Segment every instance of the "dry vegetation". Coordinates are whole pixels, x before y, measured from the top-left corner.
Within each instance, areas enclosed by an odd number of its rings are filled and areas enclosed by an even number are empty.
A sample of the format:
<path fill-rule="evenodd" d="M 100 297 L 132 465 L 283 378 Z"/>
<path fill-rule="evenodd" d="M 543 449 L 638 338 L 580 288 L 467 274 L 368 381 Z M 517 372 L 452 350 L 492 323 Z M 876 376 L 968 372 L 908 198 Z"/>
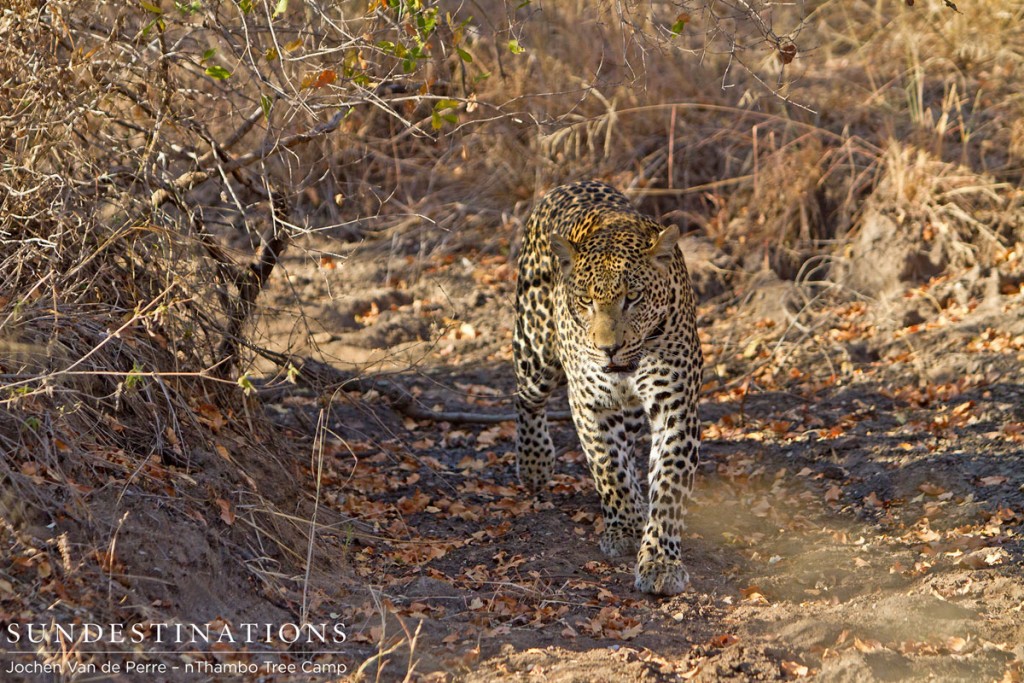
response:
<path fill-rule="evenodd" d="M 1024 6 L 1017 2 L 829 1 L 774 7 L 754 2 L 442 2 L 303 2 L 20 0 L 0 8 L 0 537 L 0 622 L 345 621 L 352 637 L 341 657 L 352 672 L 397 677 L 528 680 L 530 670 L 557 680 L 770 678 L 1021 680 L 1024 415 L 1020 413 L 1024 135 Z M 695 592 L 660 604 L 631 593 L 624 569 L 596 554 L 594 496 L 569 429 L 559 433 L 568 453 L 551 501 L 531 503 L 512 480 L 508 409 L 510 294 L 518 232 L 534 199 L 561 182 L 588 177 L 610 180 L 662 221 L 679 223 L 699 291 L 709 369 L 704 401 L 708 462 L 693 521 Z M 88 652 L 67 644 L 37 650 L 41 662 L 89 661 Z M 874 610 L 888 631 L 872 634 Z M 917 631 L 894 625 L 909 613 Z"/>

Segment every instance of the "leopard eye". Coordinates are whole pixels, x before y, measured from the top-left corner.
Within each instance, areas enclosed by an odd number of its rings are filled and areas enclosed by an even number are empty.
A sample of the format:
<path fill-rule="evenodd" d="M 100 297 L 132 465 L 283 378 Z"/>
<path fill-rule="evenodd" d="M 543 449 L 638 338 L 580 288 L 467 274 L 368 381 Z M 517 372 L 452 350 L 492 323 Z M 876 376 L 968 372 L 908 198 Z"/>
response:
<path fill-rule="evenodd" d="M 589 297 L 582 296 L 577 299 L 579 304 L 583 307 L 590 307 L 593 303 L 593 299 Z"/>
<path fill-rule="evenodd" d="M 643 294 L 641 290 L 631 290 L 626 293 L 625 298 L 625 302 L 628 304 L 634 303 L 641 299 Z"/>

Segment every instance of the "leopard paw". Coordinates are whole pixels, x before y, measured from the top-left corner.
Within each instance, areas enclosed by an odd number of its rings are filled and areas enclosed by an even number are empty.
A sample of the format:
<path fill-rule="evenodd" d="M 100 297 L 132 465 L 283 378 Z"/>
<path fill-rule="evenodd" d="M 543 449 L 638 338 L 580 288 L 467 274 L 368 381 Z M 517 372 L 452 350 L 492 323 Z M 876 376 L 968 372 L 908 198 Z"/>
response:
<path fill-rule="evenodd" d="M 546 492 L 548 483 L 552 474 L 551 468 L 537 467 L 528 467 L 518 466 L 518 478 L 523 487 L 533 494 L 539 496 Z"/>
<path fill-rule="evenodd" d="M 638 545 L 637 534 L 624 527 L 618 526 L 610 526 L 602 533 L 599 544 L 602 553 L 609 558 L 613 558 L 634 555 L 637 551 Z"/>
<path fill-rule="evenodd" d="M 635 586 L 638 591 L 656 595 L 675 595 L 684 591 L 690 583 L 689 575 L 682 561 L 657 557 L 639 558 L 636 568 Z"/>

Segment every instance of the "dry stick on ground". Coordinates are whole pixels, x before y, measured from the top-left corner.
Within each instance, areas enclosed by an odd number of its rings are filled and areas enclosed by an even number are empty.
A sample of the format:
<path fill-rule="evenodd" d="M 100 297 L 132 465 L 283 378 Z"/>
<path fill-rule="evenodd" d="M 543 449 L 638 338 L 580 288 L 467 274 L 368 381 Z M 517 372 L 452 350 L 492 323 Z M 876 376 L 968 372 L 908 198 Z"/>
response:
<path fill-rule="evenodd" d="M 398 383 L 375 378 L 354 377 L 326 363 L 308 358 L 298 358 L 260 348 L 255 348 L 256 353 L 284 368 L 294 367 L 300 379 L 318 391 L 336 390 L 365 393 L 374 391 L 388 399 L 393 409 L 412 419 L 439 421 L 464 424 L 494 424 L 516 420 L 516 415 L 509 413 L 480 413 L 456 411 L 436 411 L 420 407 L 413 395 Z M 568 420 L 572 417 L 570 411 L 550 411 L 548 417 L 553 420 Z M 266 398 L 271 398 L 283 388 L 279 386 L 269 387 L 259 392 Z"/>

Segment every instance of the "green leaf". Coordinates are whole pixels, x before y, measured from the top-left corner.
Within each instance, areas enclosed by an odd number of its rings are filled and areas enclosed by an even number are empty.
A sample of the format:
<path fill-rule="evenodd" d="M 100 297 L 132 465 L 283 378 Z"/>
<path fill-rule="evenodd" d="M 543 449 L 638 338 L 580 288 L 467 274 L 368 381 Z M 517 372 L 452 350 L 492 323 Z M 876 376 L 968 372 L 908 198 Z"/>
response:
<path fill-rule="evenodd" d="M 531 4 L 532 0 L 522 0 L 518 6 L 517 5 L 517 9 L 521 9 Z"/>
<path fill-rule="evenodd" d="M 526 49 L 520 45 L 519 40 L 513 39 L 508 42 L 509 49 L 512 54 L 518 54 L 522 53 L 526 51 Z"/>
<path fill-rule="evenodd" d="M 435 111 L 431 114 L 431 125 L 434 130 L 440 130 L 443 126 L 443 121 L 440 115 Z"/>
<path fill-rule="evenodd" d="M 141 374 L 144 369 L 139 363 L 138 361 L 135 361 L 131 372 L 126 377 L 124 381 L 124 388 L 127 390 L 132 390 L 142 385 L 144 380 Z"/>
<path fill-rule="evenodd" d="M 682 33 L 691 18 L 690 13 L 683 12 L 678 15 L 675 22 L 671 25 L 670 30 L 672 34 L 677 36 Z"/>
<path fill-rule="evenodd" d="M 472 63 L 473 59 L 471 55 L 465 50 L 457 46 L 456 49 L 457 53 L 461 60 L 467 63 Z"/>
<path fill-rule="evenodd" d="M 199 12 L 203 9 L 202 4 L 199 0 L 189 1 L 179 0 L 175 0 L 175 8 L 182 14 L 188 16 Z"/>
<path fill-rule="evenodd" d="M 266 120 L 269 121 L 270 114 L 273 104 L 273 100 L 269 97 L 265 95 L 261 95 L 260 100 L 260 105 Z"/>
<path fill-rule="evenodd" d="M 273 14 L 273 18 L 276 18 L 282 15 L 287 11 L 288 5 L 289 0 L 278 0 L 275 6 Z"/>
<path fill-rule="evenodd" d="M 237 0 L 238 7 L 240 8 L 243 13 L 248 14 L 252 12 L 253 8 L 253 4 L 252 0 Z"/>
<path fill-rule="evenodd" d="M 160 6 L 151 3 L 144 0 L 140 0 L 139 4 L 142 8 L 151 13 L 161 15 L 163 11 Z"/>
<path fill-rule="evenodd" d="M 142 33 L 144 37 L 148 36 L 152 28 L 155 27 L 161 32 L 165 31 L 166 25 L 161 16 L 158 16 L 152 20 L 143 28 Z"/>
<path fill-rule="evenodd" d="M 215 65 L 205 69 L 205 74 L 217 80 L 225 80 L 231 76 L 231 72 L 221 66 Z"/>
<path fill-rule="evenodd" d="M 241 388 L 246 395 L 252 395 L 256 390 L 254 385 L 251 379 L 248 375 L 243 375 L 237 379 L 237 385 Z"/>
<path fill-rule="evenodd" d="M 437 101 L 434 107 L 435 111 L 440 111 L 442 110 L 459 106 L 460 102 L 454 99 L 442 99 Z"/>
<path fill-rule="evenodd" d="M 203 52 L 202 61 L 205 62 L 212 58 L 216 53 L 216 48 L 211 48 Z"/>

